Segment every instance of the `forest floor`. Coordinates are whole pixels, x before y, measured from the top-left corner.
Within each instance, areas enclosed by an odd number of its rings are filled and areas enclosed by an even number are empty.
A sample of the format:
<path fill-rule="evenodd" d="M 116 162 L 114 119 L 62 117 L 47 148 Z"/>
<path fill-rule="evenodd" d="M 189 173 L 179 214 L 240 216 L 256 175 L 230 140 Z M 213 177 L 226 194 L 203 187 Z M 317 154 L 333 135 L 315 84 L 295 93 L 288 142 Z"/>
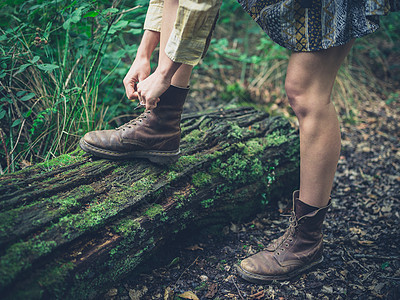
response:
<path fill-rule="evenodd" d="M 219 235 L 195 234 L 191 233 L 170 244 L 148 263 L 139 274 L 134 274 L 109 290 L 102 298 L 107 300 L 138 299 L 175 299 L 179 296 L 184 299 L 400 299 L 400 112 L 395 102 L 389 106 L 383 102 L 365 105 L 359 113 L 358 120 L 355 125 L 347 123 L 342 124 L 342 151 L 332 193 L 332 206 L 325 222 L 324 238 L 325 244 L 324 261 L 309 272 L 289 281 L 273 282 L 263 285 L 250 284 L 240 278 L 234 266 L 244 258 L 255 253 L 267 245 L 270 240 L 276 238 L 287 228 L 288 219 L 279 215 L 292 205 L 288 200 L 271 204 L 270 210 L 258 215 L 247 223 L 227 225 Z"/>

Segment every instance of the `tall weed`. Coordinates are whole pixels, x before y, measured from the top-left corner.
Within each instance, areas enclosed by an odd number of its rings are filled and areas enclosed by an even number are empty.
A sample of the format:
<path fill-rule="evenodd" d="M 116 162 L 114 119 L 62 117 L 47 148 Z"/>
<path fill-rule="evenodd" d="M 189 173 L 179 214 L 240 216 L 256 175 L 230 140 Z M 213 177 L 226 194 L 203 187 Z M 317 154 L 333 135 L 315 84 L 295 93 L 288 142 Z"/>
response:
<path fill-rule="evenodd" d="M 88 131 L 107 127 L 107 123 L 114 115 L 123 111 L 125 106 L 129 106 L 129 101 L 123 101 L 122 79 L 136 50 L 142 31 L 142 26 L 146 11 L 147 1 L 111 2 L 98 0 L 90 1 L 30 1 L 6 1 L 1 8 L 0 19 L 0 91 L 1 157 L 0 164 L 4 170 L 11 171 L 40 160 L 51 158 L 75 148 L 78 138 Z"/>

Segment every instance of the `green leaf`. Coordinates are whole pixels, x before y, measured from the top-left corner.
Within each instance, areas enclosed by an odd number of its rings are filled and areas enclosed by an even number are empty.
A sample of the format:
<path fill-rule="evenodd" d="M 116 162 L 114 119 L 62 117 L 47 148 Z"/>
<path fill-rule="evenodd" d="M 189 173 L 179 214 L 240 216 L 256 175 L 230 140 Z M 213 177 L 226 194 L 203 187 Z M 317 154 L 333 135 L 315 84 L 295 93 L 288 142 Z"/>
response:
<path fill-rule="evenodd" d="M 18 119 L 14 121 L 11 127 L 13 128 L 14 127 L 18 126 L 22 121 L 19 119 Z"/>
<path fill-rule="evenodd" d="M 390 262 L 385 262 L 381 265 L 381 269 L 384 270 L 390 265 Z"/>
<path fill-rule="evenodd" d="M 13 104 L 13 102 L 11 98 L 7 97 L 6 97 L 2 99 L 6 99 L 4 100 L 6 101 L 10 104 Z"/>
<path fill-rule="evenodd" d="M 2 108 L 0 108 L 0 120 L 4 118 L 6 114 L 6 111 Z"/>
<path fill-rule="evenodd" d="M 91 17 L 95 17 L 100 14 L 99 13 L 98 11 L 93 11 L 91 12 L 86 13 L 83 17 L 86 18 Z"/>
<path fill-rule="evenodd" d="M 84 6 L 82 6 L 78 8 L 71 14 L 71 17 L 66 20 L 63 25 L 63 28 L 66 30 L 70 27 L 71 23 L 77 23 L 81 20 L 81 16 L 84 8 L 86 7 Z"/>
<path fill-rule="evenodd" d="M 20 92 L 19 90 L 16 94 L 17 97 L 19 97 L 23 96 L 26 92 L 27 91 L 22 90 Z"/>
<path fill-rule="evenodd" d="M 103 9 L 102 14 L 105 15 L 110 14 L 114 14 L 118 12 L 119 10 L 116 8 L 108 8 L 104 10 Z"/>
<path fill-rule="evenodd" d="M 19 100 L 23 101 L 27 101 L 33 98 L 34 96 L 35 98 L 35 94 L 34 93 L 30 93 L 24 96 Z"/>
<path fill-rule="evenodd" d="M 24 118 L 28 118 L 31 114 L 32 113 L 32 109 L 29 110 L 29 111 L 24 114 Z"/>
<path fill-rule="evenodd" d="M 33 64 L 28 63 L 30 64 L 25 64 L 21 65 L 19 69 L 14 75 L 16 75 L 24 71 L 25 71 L 26 68 L 32 65 Z"/>
<path fill-rule="evenodd" d="M 2 72 L 1 74 L 0 72 L 0 79 L 4 78 L 6 76 L 6 72 Z"/>
<path fill-rule="evenodd" d="M 40 58 L 39 56 L 34 56 L 32 60 L 28 60 L 31 64 L 35 64 Z"/>
<path fill-rule="evenodd" d="M 37 66 L 39 69 L 44 71 L 47 72 L 53 71 L 55 69 L 59 68 L 59 66 L 52 64 L 39 64 L 41 65 L 37 65 Z"/>
<path fill-rule="evenodd" d="M 142 34 L 142 29 L 134 29 L 134 28 L 128 31 L 128 32 L 134 35 L 138 35 Z"/>

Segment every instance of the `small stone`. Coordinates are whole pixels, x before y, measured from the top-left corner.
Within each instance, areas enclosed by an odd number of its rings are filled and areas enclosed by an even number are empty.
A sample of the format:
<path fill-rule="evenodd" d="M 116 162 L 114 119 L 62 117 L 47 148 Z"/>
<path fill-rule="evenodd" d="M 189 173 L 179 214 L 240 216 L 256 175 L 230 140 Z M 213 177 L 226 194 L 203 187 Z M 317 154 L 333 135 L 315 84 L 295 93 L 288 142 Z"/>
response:
<path fill-rule="evenodd" d="M 203 282 L 208 281 L 209 278 L 205 275 L 200 275 L 200 280 Z"/>
<path fill-rule="evenodd" d="M 131 300 L 140 300 L 145 293 L 147 293 L 148 289 L 145 285 L 141 290 L 137 290 L 131 289 L 129 291 L 129 296 Z"/>
<path fill-rule="evenodd" d="M 224 267 L 224 270 L 227 272 L 229 272 L 231 268 L 228 264 L 227 266 Z"/>
<path fill-rule="evenodd" d="M 109 290 L 106 295 L 108 297 L 113 297 L 117 295 L 118 294 L 118 290 L 115 288 L 113 288 Z"/>
<path fill-rule="evenodd" d="M 332 294 L 333 292 L 333 287 L 329 286 L 323 286 L 321 292 L 328 294 Z"/>
<path fill-rule="evenodd" d="M 235 233 L 238 233 L 239 232 L 239 228 L 238 225 L 237 225 L 233 223 L 231 223 L 230 230 Z"/>

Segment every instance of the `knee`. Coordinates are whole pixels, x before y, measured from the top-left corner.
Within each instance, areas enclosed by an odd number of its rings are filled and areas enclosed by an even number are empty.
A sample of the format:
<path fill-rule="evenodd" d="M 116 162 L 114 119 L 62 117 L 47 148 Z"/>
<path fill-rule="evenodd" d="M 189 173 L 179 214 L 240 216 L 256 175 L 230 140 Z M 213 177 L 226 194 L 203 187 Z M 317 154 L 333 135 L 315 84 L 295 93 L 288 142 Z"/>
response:
<path fill-rule="evenodd" d="M 307 95 L 307 89 L 299 80 L 287 78 L 285 82 L 285 90 L 291 107 L 298 118 L 303 118 L 307 116 L 313 108 L 312 108 L 310 99 L 308 99 Z"/>

